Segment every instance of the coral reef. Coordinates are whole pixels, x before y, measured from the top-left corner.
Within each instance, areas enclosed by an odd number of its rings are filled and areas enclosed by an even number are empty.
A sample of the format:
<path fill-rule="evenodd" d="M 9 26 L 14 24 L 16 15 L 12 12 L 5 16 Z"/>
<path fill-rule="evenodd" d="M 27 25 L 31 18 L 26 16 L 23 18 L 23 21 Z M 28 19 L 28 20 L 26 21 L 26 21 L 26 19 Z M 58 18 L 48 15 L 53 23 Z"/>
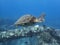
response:
<path fill-rule="evenodd" d="M 19 44 L 22 45 L 23 43 L 24 45 L 59 45 L 60 44 L 60 34 L 58 33 L 59 31 L 50 27 L 48 27 L 44 25 L 43 26 L 39 26 L 39 25 L 31 26 L 27 28 L 25 27 L 24 28 L 16 28 L 17 29 L 7 30 L 7 31 L 5 30 L 5 31 L 0 31 L 0 44 L 4 44 L 5 45 L 5 42 L 8 45 L 8 43 L 10 43 L 10 45 L 13 45 L 12 42 L 15 42 L 17 40 L 18 40 L 17 43 L 15 44 L 14 45 L 19 45 Z M 18 42 L 21 42 L 18 44 Z M 14 40 L 14 41 L 13 40 Z M 11 41 L 11 42 L 10 42 Z M 22 43 L 21 43 L 22 42 Z"/>

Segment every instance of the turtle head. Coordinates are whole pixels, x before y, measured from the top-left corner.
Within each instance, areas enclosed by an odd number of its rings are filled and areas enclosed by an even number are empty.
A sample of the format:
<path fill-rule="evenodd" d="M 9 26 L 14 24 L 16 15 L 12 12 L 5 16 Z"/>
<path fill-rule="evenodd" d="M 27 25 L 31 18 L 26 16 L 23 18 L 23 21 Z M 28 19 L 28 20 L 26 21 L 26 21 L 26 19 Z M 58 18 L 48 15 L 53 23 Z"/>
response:
<path fill-rule="evenodd" d="M 45 20 L 44 16 L 45 18 L 45 12 L 44 14 L 43 12 L 39 18 L 36 18 L 35 17 L 34 22 L 44 22 Z"/>
<path fill-rule="evenodd" d="M 38 22 L 44 22 L 45 20 L 45 13 L 42 13 L 40 17 L 38 18 Z"/>

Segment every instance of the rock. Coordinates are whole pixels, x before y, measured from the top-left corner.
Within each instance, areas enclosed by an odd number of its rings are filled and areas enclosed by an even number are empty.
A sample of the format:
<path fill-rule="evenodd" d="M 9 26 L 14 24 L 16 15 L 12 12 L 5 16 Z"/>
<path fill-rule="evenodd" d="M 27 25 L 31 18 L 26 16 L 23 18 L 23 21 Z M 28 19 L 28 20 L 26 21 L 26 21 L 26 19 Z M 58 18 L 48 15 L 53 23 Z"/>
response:
<path fill-rule="evenodd" d="M 44 25 L 44 26 L 38 26 L 39 25 L 31 26 L 30 28 L 24 28 L 24 29 L 22 28 L 22 29 L 19 29 L 18 28 L 13 30 L 8 30 L 8 31 L 6 31 L 6 33 L 5 32 L 0 32 L 0 39 L 1 39 L 1 36 L 2 36 L 2 39 L 4 40 L 3 38 L 5 37 L 6 39 L 9 39 L 11 37 L 11 38 L 20 37 L 21 36 L 21 38 L 18 38 L 21 39 L 23 36 L 24 38 L 26 37 L 29 38 L 33 40 L 31 42 L 33 42 L 33 44 L 36 43 L 36 45 L 59 45 L 60 44 L 60 36 L 59 35 L 60 33 L 57 33 L 57 31 L 54 29 L 50 27 L 48 27 Z M 2 40 L 0 40 L 1 42 Z M 30 41 L 29 39 L 28 41 Z M 35 42 L 34 40 L 36 40 Z M 33 37 L 33 38 L 32 38 Z M 17 39 L 17 38 L 16 38 Z M 35 38 L 35 39 L 34 39 Z M 12 39 L 13 40 L 13 39 Z M 34 41 L 34 42 L 33 41 Z"/>

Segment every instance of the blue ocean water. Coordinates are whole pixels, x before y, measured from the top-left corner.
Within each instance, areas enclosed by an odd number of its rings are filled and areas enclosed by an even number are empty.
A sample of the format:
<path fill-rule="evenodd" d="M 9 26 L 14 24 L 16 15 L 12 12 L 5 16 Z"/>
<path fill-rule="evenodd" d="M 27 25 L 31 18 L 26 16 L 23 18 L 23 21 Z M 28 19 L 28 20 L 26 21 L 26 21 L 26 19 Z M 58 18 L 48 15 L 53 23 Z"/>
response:
<path fill-rule="evenodd" d="M 21 16 L 25 14 L 31 14 L 37 17 L 39 17 L 42 12 L 45 12 L 46 14 L 46 19 L 45 17 L 46 21 L 45 22 L 46 24 L 55 28 L 60 28 L 60 0 L 0 0 L 0 19 L 9 19 L 13 20 L 11 19 L 16 20 Z"/>
<path fill-rule="evenodd" d="M 0 25 L 5 25 L 14 24 L 15 21 L 22 16 L 26 14 L 32 14 L 34 16 L 39 17 L 42 12 L 45 12 L 46 14 L 44 25 L 45 23 L 45 25 L 58 29 L 56 28 L 60 29 L 60 0 L 0 0 Z M 22 40 L 20 39 L 18 40 L 9 41 L 2 43 L 4 44 L 0 44 L 1 45 L 21 45 L 19 44 L 24 45 L 24 43 L 21 44 L 21 43 L 23 39 Z M 27 39 L 23 40 L 26 41 L 26 40 Z M 29 39 L 28 38 L 28 40 L 29 40 Z M 34 38 L 34 40 L 35 40 L 35 39 Z"/>
<path fill-rule="evenodd" d="M 46 18 L 45 24 L 51 26 L 55 28 L 60 28 L 60 0 L 0 0 L 0 23 L 2 19 L 5 19 L 16 20 L 20 17 L 25 14 L 31 14 L 37 17 L 39 17 L 42 12 L 45 12 L 46 13 L 46 17 L 45 20 Z"/>

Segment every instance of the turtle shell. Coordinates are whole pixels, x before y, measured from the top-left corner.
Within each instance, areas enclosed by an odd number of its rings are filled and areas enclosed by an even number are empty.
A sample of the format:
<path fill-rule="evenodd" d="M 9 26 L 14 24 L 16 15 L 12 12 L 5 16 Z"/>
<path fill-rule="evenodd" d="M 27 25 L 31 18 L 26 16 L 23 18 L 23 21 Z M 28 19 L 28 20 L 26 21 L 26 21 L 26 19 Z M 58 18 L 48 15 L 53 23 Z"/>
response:
<path fill-rule="evenodd" d="M 27 14 L 28 15 L 25 15 L 19 18 L 15 23 L 15 25 L 22 25 L 27 24 L 33 21 L 34 18 L 35 20 L 35 17 L 31 15 Z"/>

